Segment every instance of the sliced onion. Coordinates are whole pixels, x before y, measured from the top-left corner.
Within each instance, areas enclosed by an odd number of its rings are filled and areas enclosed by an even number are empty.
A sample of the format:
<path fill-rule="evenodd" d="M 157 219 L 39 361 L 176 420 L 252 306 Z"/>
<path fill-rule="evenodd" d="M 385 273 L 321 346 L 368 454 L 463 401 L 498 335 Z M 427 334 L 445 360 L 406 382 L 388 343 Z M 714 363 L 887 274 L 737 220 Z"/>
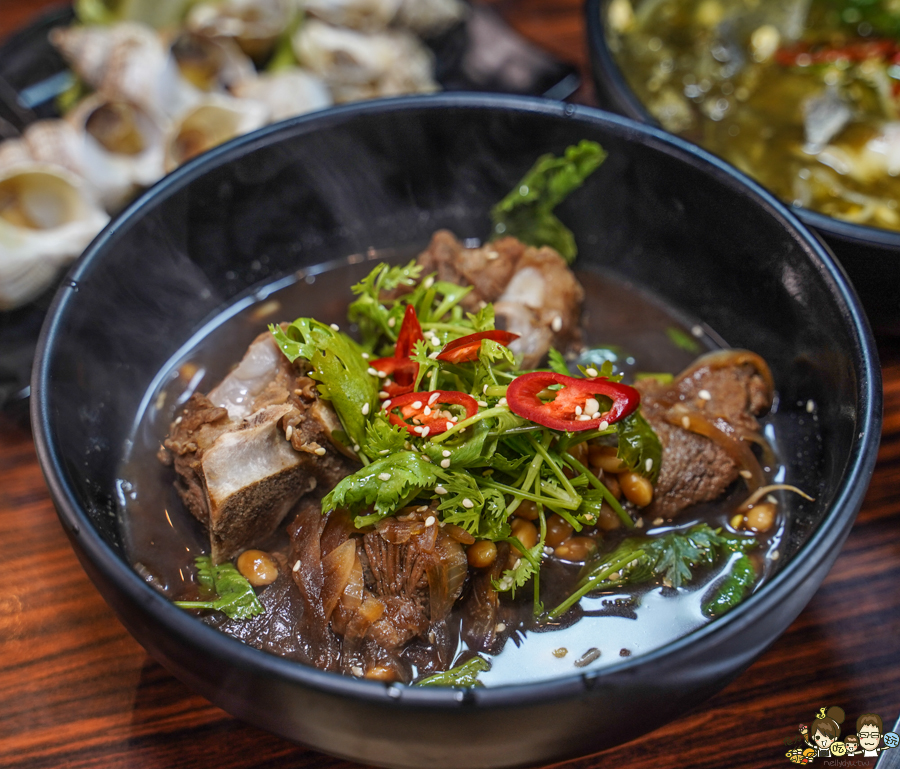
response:
<path fill-rule="evenodd" d="M 789 484 L 771 484 L 757 489 L 735 509 L 735 513 L 744 514 L 748 511 L 764 496 L 772 491 L 783 490 L 794 492 L 810 502 L 816 500 L 797 487 Z"/>

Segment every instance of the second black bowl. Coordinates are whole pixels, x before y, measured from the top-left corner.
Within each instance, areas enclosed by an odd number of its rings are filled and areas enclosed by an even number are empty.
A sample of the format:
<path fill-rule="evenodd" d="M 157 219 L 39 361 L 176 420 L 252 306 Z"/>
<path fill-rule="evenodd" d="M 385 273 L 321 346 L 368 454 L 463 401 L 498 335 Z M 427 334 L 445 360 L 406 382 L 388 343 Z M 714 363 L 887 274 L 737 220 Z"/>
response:
<path fill-rule="evenodd" d="M 793 209 L 796 215 L 824 239 L 844 267 L 861 298 L 869 318 L 876 331 L 887 334 L 900 335 L 900 232 L 859 225 L 798 207 Z M 611 0 L 587 0 L 584 7 L 592 72 L 599 104 L 604 108 L 650 125 L 659 125 L 626 81 L 608 45 L 604 20 Z"/>

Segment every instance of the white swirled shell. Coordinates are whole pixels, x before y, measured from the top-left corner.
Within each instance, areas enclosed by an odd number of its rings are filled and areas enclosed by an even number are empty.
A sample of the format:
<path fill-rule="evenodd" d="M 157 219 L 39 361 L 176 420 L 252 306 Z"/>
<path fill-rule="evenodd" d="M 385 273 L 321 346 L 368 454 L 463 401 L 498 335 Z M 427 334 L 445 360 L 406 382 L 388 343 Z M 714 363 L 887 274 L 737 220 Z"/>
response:
<path fill-rule="evenodd" d="M 289 27 L 300 9 L 299 0 L 221 0 L 217 2 L 204 2 L 194 6 L 187 16 L 186 26 L 192 32 L 210 37 L 234 39 L 245 53 L 252 58 L 258 60 L 264 57 L 270 52 L 276 41 Z"/>
<path fill-rule="evenodd" d="M 270 120 L 273 122 L 331 106 L 333 102 L 330 90 L 322 79 L 308 71 L 298 68 L 291 68 L 274 73 L 265 73 L 254 78 L 241 81 L 232 89 L 235 97 L 251 99 L 266 104 L 270 110 Z"/>
<path fill-rule="evenodd" d="M 300 63 L 321 77 L 329 86 L 337 103 L 361 99 L 415 93 L 433 92 L 439 88 L 433 77 L 434 62 L 431 52 L 411 33 L 399 30 L 368 34 L 349 29 L 334 27 L 323 22 L 311 19 L 301 26 L 293 38 L 294 51 Z"/>
<path fill-rule="evenodd" d="M 348 27 L 362 31 L 380 31 L 392 26 L 405 28 L 424 36 L 436 34 L 463 18 L 466 6 L 458 0 L 305 0 L 304 7 L 308 14 L 335 26 Z"/>
<path fill-rule="evenodd" d="M 186 161 L 226 141 L 259 128 L 269 122 L 270 110 L 265 104 L 251 99 L 241 99 L 214 94 L 209 94 L 200 102 L 184 113 L 170 128 L 165 141 L 165 171 L 170 172 Z"/>
<path fill-rule="evenodd" d="M 11 309 L 27 303 L 53 283 L 61 267 L 75 258 L 110 220 L 94 197 L 86 181 L 61 167 L 35 163 L 0 170 L 0 309 Z"/>
<path fill-rule="evenodd" d="M 181 76 L 174 58 L 158 34 L 151 27 L 129 22 L 105 26 L 76 26 L 54 29 L 50 34 L 50 39 L 78 75 L 97 91 L 108 97 L 135 103 L 154 116 L 173 116 L 179 114 L 201 98 L 202 94 Z"/>

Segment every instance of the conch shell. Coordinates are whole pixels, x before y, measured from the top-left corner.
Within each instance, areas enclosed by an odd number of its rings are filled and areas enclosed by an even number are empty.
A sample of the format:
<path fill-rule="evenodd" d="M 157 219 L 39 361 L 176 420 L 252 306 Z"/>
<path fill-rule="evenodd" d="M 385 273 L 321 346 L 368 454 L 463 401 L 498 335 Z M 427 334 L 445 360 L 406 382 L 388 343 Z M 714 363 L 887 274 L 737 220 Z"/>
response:
<path fill-rule="evenodd" d="M 250 99 L 239 99 L 212 94 L 189 110 L 173 125 L 165 143 L 165 171 L 170 172 L 186 161 L 226 141 L 259 128 L 268 122 L 270 112 L 266 105 Z"/>
<path fill-rule="evenodd" d="M 311 19 L 301 26 L 292 40 L 295 54 L 300 62 L 322 78 L 329 86 L 337 103 L 368 98 L 437 91 L 439 87 L 433 77 L 433 57 L 429 50 L 411 33 L 400 30 L 369 34 L 336 27 Z"/>
<path fill-rule="evenodd" d="M 97 91 L 108 97 L 137 104 L 155 117 L 178 115 L 201 98 L 202 94 L 181 76 L 174 58 L 157 33 L 151 28 L 131 22 L 123 22 L 110 26 L 75 26 L 51 30 L 50 38 L 78 76 Z"/>
<path fill-rule="evenodd" d="M 266 73 L 252 79 L 240 81 L 232 90 L 235 96 L 254 100 L 266 104 L 270 110 L 270 120 L 274 122 L 297 115 L 329 107 L 333 103 L 330 91 L 322 79 L 308 71 L 298 68 L 291 68 L 272 73 Z"/>
<path fill-rule="evenodd" d="M 279 37 L 287 31 L 299 10 L 298 0 L 223 0 L 219 2 L 206 2 L 194 6 L 189 13 L 186 22 L 187 28 L 194 33 L 214 38 L 232 38 L 246 54 L 256 61 L 261 61 L 270 53 Z"/>
<path fill-rule="evenodd" d="M 34 163 L 0 171 L 0 309 L 7 310 L 27 303 L 53 283 L 61 266 L 75 258 L 110 220 L 94 198 L 86 182 L 62 167 Z"/>
<path fill-rule="evenodd" d="M 346 27 L 367 32 L 386 30 L 389 26 L 405 28 L 425 37 L 439 33 L 464 17 L 465 5 L 458 0 L 305 0 L 304 7 L 306 13 L 334 26 Z"/>
<path fill-rule="evenodd" d="M 176 62 L 182 77 L 203 92 L 226 92 L 247 79 L 252 79 L 257 75 L 252 61 L 233 40 L 226 38 L 213 38 L 183 30 L 171 42 L 169 49 Z"/>

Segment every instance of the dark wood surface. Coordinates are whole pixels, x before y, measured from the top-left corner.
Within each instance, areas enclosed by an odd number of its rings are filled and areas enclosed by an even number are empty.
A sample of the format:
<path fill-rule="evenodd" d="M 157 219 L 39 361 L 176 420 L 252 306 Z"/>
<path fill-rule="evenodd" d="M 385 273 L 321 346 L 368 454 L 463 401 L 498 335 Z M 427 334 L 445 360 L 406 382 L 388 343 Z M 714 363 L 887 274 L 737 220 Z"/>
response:
<path fill-rule="evenodd" d="M 0 416 L 0 767 L 15 769 L 121 767 L 132 769 L 173 769 L 329 766 L 351 769 L 352 765 L 295 745 L 236 720 L 193 693 L 154 662 L 124 630 L 81 570 L 56 518 L 37 463 L 29 431 Z M 841 705 L 850 719 L 866 712 L 878 713 L 890 724 L 900 715 L 900 450 L 900 342 L 880 340 L 885 392 L 885 419 L 878 464 L 860 516 L 831 573 L 804 612 L 758 661 L 724 690 L 668 726 L 615 750 L 565 764 L 569 769 L 601 767 L 771 767 L 788 765 L 783 740 L 797 735 L 797 724 L 809 721 L 820 706 Z M 579 0 L 503 0 L 494 3 L 516 29 L 563 59 L 585 66 L 586 56 Z M 55 1 L 37 0 L 0 0 L 0 37 Z M 589 86 L 579 91 L 578 100 L 590 102 L 591 92 Z"/>

